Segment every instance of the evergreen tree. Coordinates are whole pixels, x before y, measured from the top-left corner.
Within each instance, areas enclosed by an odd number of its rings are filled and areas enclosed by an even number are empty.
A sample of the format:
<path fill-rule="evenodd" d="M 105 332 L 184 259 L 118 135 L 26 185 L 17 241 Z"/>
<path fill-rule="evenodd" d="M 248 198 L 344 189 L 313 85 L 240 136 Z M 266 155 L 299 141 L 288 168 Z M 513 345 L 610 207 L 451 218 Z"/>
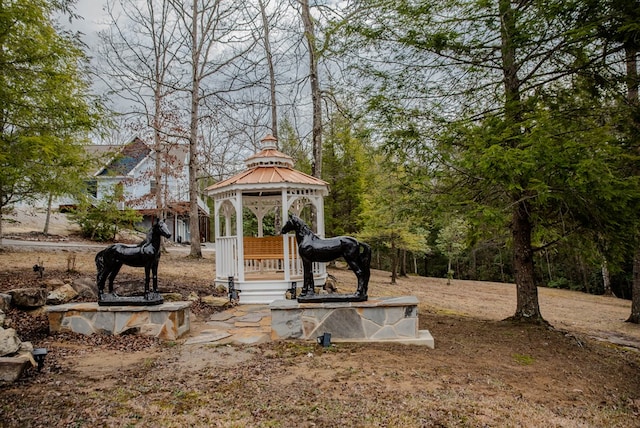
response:
<path fill-rule="evenodd" d="M 406 172 L 404 168 L 389 160 L 382 162 L 380 158 L 375 159 L 370 166 L 372 170 L 364 200 L 364 204 L 362 216 L 362 229 L 358 237 L 371 245 L 374 249 L 387 251 L 391 259 L 391 283 L 395 285 L 403 254 L 407 252 L 426 253 L 428 249 L 424 224 L 414 216 L 412 207 L 414 203 L 411 194 L 403 191 L 402 183 L 406 178 Z"/>
<path fill-rule="evenodd" d="M 622 151 L 603 123 L 602 99 L 596 94 L 585 94 L 573 79 L 594 64 L 595 55 L 592 49 L 595 35 L 589 20 L 589 6 L 577 1 L 536 1 L 517 3 L 507 0 L 482 1 L 461 0 L 413 2 L 377 0 L 358 2 L 344 27 L 350 36 L 358 35 L 372 60 L 360 69 L 376 79 L 366 80 L 370 107 L 380 121 L 386 141 L 398 152 L 410 152 L 434 163 L 428 164 L 434 179 L 428 183 L 453 210 L 466 210 L 466 217 L 478 224 L 487 222 L 510 230 L 517 294 L 516 320 L 545 323 L 539 307 L 534 266 L 535 236 L 543 228 L 568 226 L 563 235 L 585 228 L 614 229 L 620 222 L 620 215 L 629 214 L 627 203 L 637 194 L 634 180 L 628 180 L 617 168 Z"/>
<path fill-rule="evenodd" d="M 367 155 L 366 138 L 358 134 L 357 130 L 352 129 L 350 122 L 345 118 L 336 113 L 328 128 L 328 132 L 323 145 L 323 179 L 329 183 L 330 192 L 325 201 L 325 225 L 327 236 L 351 235 L 359 231 L 360 216 L 362 212 L 363 196 L 366 189 L 367 175 Z"/>
<path fill-rule="evenodd" d="M 66 193 L 78 187 L 69 185 L 73 180 L 76 184 L 86 171 L 87 161 L 82 155 L 83 150 L 82 143 L 98 119 L 98 110 L 89 96 L 89 85 L 85 68 L 86 58 L 76 39 L 57 30 L 53 18 L 55 14 L 68 12 L 73 3 L 68 1 L 25 0 L 11 0 L 0 3 L 0 237 L 2 210 L 10 204 L 49 194 L 57 195 Z"/>

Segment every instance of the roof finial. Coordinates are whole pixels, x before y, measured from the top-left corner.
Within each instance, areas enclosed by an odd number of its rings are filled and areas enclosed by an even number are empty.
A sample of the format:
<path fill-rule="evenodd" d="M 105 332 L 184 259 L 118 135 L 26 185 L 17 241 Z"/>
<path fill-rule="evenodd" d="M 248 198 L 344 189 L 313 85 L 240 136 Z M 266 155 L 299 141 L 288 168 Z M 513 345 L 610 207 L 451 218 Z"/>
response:
<path fill-rule="evenodd" d="M 272 149 L 277 149 L 277 142 L 278 140 L 271 134 L 267 134 L 261 141 L 261 145 L 263 150 Z"/>

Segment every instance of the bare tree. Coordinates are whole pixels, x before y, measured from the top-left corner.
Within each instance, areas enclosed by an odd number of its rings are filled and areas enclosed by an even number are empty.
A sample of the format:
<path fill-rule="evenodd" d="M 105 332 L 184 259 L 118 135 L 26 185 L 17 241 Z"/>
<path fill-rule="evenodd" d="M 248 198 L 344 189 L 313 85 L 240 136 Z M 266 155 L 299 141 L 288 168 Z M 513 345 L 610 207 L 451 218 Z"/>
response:
<path fill-rule="evenodd" d="M 276 80 L 273 55 L 271 47 L 270 30 L 270 24 L 264 0 L 258 0 L 258 3 L 260 10 L 263 31 L 262 35 L 264 50 L 268 68 L 269 76 L 269 83 L 271 106 L 271 131 L 273 136 L 277 139 L 278 137 L 278 120 L 277 109 L 276 86 Z"/>
<path fill-rule="evenodd" d="M 157 217 L 164 217 L 167 203 L 166 196 L 167 192 L 163 188 L 170 150 L 169 137 L 175 130 L 175 117 L 167 106 L 180 76 L 175 74 L 179 47 L 176 35 L 178 21 L 173 11 L 166 2 L 154 0 L 137 1 L 133 0 L 109 0 L 106 8 L 110 23 L 109 29 L 100 32 L 101 48 L 101 74 L 106 76 L 105 80 L 112 94 L 128 105 L 129 111 L 124 114 L 132 114 L 139 118 L 142 114 L 146 126 L 152 129 L 153 148 L 156 156 L 155 169 L 153 177 L 155 183 L 154 196 Z"/>
<path fill-rule="evenodd" d="M 223 95 L 241 89 L 236 87 L 237 64 L 251 47 L 251 38 L 241 30 L 249 26 L 245 20 L 250 18 L 243 14 L 243 2 L 239 1 L 224 2 L 220 0 L 211 1 L 201 0 L 193 0 L 188 4 L 181 0 L 170 0 L 169 3 L 181 21 L 180 30 L 184 48 L 182 65 L 189 78 L 188 83 L 180 88 L 189 97 L 189 130 L 187 139 L 189 143 L 189 203 L 191 246 L 190 257 L 202 257 L 200 238 L 200 225 L 198 199 L 198 175 L 200 171 L 198 146 L 201 139 L 199 132 L 199 123 L 203 116 L 200 109 L 208 102 L 208 98 L 216 98 L 223 99 Z"/>

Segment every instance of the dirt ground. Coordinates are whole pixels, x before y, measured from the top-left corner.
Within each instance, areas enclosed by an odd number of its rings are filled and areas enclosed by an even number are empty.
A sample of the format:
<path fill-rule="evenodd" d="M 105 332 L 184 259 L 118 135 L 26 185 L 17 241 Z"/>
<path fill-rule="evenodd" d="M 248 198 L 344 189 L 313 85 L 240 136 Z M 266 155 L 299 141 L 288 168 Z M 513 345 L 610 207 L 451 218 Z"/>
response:
<path fill-rule="evenodd" d="M 138 336 L 82 336 L 70 334 L 49 334 L 43 314 L 12 311 L 7 316 L 22 338 L 50 351 L 42 372 L 30 369 L 18 383 L 0 386 L 0 427 L 132 426 L 319 427 L 640 427 L 640 326 L 624 323 L 630 312 L 629 301 L 562 290 L 539 289 L 541 312 L 553 329 L 501 321 L 515 312 L 515 285 L 509 284 L 462 281 L 415 277 L 403 278 L 393 287 L 387 272 L 373 271 L 369 296 L 416 295 L 419 299 L 420 329 L 429 329 L 435 340 L 435 350 L 414 346 L 386 344 L 336 344 L 327 349 L 310 342 L 290 341 L 250 346 L 185 345 L 186 338 L 166 343 Z M 38 252 L 29 249 L 0 251 L 0 292 L 23 285 L 42 284 L 31 268 L 38 259 L 46 266 L 44 279 L 94 275 L 93 252 L 75 252 L 75 273 L 66 272 L 70 253 L 65 250 Z M 162 257 L 160 273 L 160 290 L 201 295 L 211 294 L 214 262 L 210 255 L 201 261 L 170 254 Z M 339 280 L 339 292 L 351 292 L 355 277 L 345 269 L 330 269 Z M 194 331 L 207 320 L 213 309 L 195 304 Z M 122 270 L 123 279 L 142 278 L 140 270 Z"/>
<path fill-rule="evenodd" d="M 640 327 L 623 322 L 630 309 L 628 301 L 559 290 L 540 289 L 541 310 L 555 330 L 500 321 L 515 311 L 514 285 L 463 281 L 423 278 L 401 278 L 397 286 L 389 286 L 389 274 L 374 270 L 370 287 L 371 296 L 414 294 L 419 298 L 420 329 L 429 329 L 435 339 L 436 350 L 415 346 L 380 344 L 365 345 L 341 344 L 325 349 L 313 343 L 295 341 L 249 346 L 184 345 L 185 338 L 167 344 L 137 336 L 81 336 L 69 334 L 49 334 L 42 314 L 10 312 L 10 323 L 37 346 L 50 350 L 43 371 L 30 370 L 20 382 L 0 387 L 1 426 L 213 426 L 234 427 L 257 426 L 388 426 L 393 427 L 448 426 L 632 427 L 640 424 Z M 0 251 L 0 290 L 42 282 L 30 267 L 37 258 L 46 266 L 45 279 L 93 275 L 93 252 L 76 252 L 76 273 L 67 273 L 68 251 L 42 252 Z M 212 259 L 195 260 L 169 254 L 161 259 L 160 290 L 202 295 L 210 293 L 214 268 Z M 330 270 L 339 279 L 339 291 L 349 292 L 353 274 L 343 269 Z M 212 311 L 195 306 L 194 331 Z M 123 271 L 124 278 L 141 278 L 141 271 Z"/>

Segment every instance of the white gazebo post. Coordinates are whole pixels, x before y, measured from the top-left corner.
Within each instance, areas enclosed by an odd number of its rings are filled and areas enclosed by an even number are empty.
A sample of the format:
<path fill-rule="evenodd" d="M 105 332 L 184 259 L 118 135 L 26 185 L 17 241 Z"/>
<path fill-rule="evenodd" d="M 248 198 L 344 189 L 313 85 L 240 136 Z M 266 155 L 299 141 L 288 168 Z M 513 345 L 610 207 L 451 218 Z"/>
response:
<path fill-rule="evenodd" d="M 216 284 L 228 285 L 229 266 L 233 266 L 235 287 L 239 292 L 240 303 L 269 303 L 277 299 L 282 299 L 293 281 L 302 280 L 302 275 L 294 240 L 292 236 L 264 236 L 264 218 L 271 212 L 280 211 L 283 221 L 287 220 L 289 208 L 300 214 L 306 200 L 315 208 L 317 215 L 317 233 L 324 237 L 324 206 L 323 199 L 328 193 L 328 186 L 326 182 L 294 169 L 293 158 L 277 150 L 277 140 L 269 134 L 261 142 L 261 151 L 245 160 L 247 169 L 206 189 L 208 195 L 214 198 L 215 204 L 216 276 Z M 243 223 L 243 208 L 250 208 L 257 220 L 257 236 L 244 236 Z M 314 270 L 314 280 L 321 285 L 326 278 L 326 267 L 322 264 Z M 221 236 L 220 215 L 225 215 L 225 235 Z M 236 220 L 234 237 L 231 225 L 231 214 L 235 211 Z"/>

